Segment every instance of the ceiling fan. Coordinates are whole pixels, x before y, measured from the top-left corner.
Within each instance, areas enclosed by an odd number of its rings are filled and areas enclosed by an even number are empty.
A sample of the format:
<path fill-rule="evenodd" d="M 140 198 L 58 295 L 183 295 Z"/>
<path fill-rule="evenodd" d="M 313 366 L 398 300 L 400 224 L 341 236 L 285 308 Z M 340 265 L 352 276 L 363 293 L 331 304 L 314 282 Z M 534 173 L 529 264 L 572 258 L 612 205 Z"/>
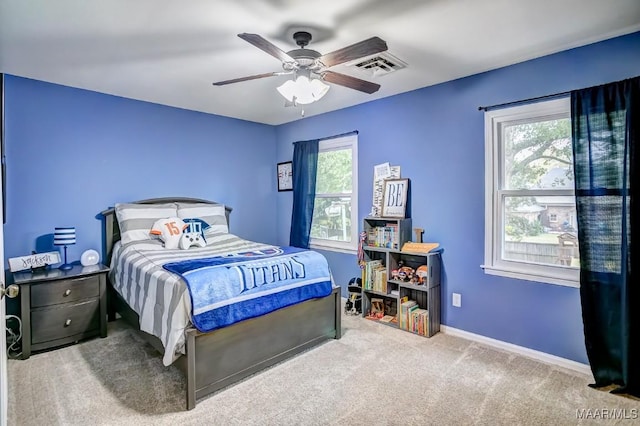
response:
<path fill-rule="evenodd" d="M 330 67 L 388 50 L 386 42 L 378 37 L 373 37 L 343 48 L 323 55 L 316 51 L 306 48 L 312 38 L 311 33 L 304 31 L 298 31 L 293 34 L 293 39 L 300 48 L 285 52 L 258 34 L 242 33 L 237 36 L 282 61 L 283 71 L 260 74 L 216 82 L 212 85 L 219 86 L 267 77 L 294 74 L 294 81 L 288 81 L 277 89 L 290 102 L 303 104 L 310 103 L 317 100 L 325 94 L 329 87 L 323 81 L 339 85 L 370 94 L 378 91 L 381 85 L 344 74 L 328 70 Z M 299 92 L 294 92 L 294 83 L 299 84 L 304 83 L 306 89 L 298 88 Z"/>

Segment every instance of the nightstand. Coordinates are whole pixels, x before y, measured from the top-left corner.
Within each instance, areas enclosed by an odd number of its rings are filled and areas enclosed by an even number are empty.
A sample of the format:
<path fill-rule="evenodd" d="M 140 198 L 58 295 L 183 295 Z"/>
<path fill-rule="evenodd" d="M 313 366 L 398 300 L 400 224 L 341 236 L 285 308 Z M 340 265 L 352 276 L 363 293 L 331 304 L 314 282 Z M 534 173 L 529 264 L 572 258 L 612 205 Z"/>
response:
<path fill-rule="evenodd" d="M 78 265 L 69 270 L 51 269 L 34 272 L 20 272 L 14 274 L 14 283 L 20 286 L 22 331 L 22 359 L 28 359 L 32 352 L 56 347 L 99 335 L 103 337 L 107 337 L 106 278 L 109 268 L 103 265 L 97 265 L 85 267 Z"/>

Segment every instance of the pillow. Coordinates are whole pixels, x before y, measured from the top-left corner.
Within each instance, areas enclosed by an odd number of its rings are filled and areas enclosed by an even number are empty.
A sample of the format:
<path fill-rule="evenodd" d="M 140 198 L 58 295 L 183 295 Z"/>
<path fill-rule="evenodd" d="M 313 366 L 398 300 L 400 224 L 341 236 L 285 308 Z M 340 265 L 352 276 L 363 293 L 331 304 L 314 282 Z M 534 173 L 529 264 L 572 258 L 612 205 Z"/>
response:
<path fill-rule="evenodd" d="M 135 241 L 149 240 L 152 238 L 149 232 L 155 222 L 159 219 L 177 216 L 177 207 L 176 203 L 151 204 L 119 203 L 115 205 L 115 211 L 120 231 L 122 245 Z"/>
<path fill-rule="evenodd" d="M 225 206 L 221 204 L 191 203 L 177 203 L 178 217 L 184 220 L 187 219 L 199 219 L 204 222 L 202 226 L 205 238 L 211 235 L 224 233 L 228 233 L 228 225 L 225 210 Z"/>
<path fill-rule="evenodd" d="M 211 226 L 203 220 L 199 218 L 185 218 L 181 219 L 186 223 L 189 228 L 186 232 L 200 232 L 201 236 L 206 240 L 205 234 L 206 230 Z"/>
<path fill-rule="evenodd" d="M 164 247 L 167 249 L 178 249 L 183 232 L 188 225 L 178 217 L 170 217 L 168 218 L 160 219 L 155 222 L 150 230 L 150 234 L 159 237 L 164 243 Z"/>

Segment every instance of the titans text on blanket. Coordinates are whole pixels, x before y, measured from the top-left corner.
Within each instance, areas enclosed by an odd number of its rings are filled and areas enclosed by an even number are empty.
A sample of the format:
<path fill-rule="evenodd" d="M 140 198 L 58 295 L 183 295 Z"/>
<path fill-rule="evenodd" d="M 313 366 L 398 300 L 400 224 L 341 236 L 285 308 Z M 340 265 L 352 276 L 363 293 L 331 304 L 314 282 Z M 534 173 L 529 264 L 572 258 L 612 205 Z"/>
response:
<path fill-rule="evenodd" d="M 279 258 L 267 260 L 263 262 L 247 264 L 235 266 L 242 274 L 241 286 L 240 293 L 272 283 L 294 279 L 301 279 L 305 278 L 305 268 L 303 263 L 297 262 L 293 256 L 285 259 Z"/>

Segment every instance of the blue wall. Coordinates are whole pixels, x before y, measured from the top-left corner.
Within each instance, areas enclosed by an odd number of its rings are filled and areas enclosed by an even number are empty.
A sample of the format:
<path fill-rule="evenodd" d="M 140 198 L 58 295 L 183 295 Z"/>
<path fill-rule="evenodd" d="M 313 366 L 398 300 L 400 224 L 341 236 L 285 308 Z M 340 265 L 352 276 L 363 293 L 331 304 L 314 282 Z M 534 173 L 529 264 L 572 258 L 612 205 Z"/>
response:
<path fill-rule="evenodd" d="M 588 363 L 585 350 L 578 289 L 485 275 L 480 267 L 483 262 L 484 240 L 484 117 L 477 107 L 546 95 L 610 82 L 640 75 L 640 32 L 626 36 L 384 99 L 283 125 L 277 128 L 278 162 L 292 157 L 292 142 L 329 136 L 353 130 L 359 130 L 359 217 L 365 217 L 370 210 L 373 166 L 387 161 L 402 168 L 402 175 L 411 179 L 413 225 L 425 228 L 425 240 L 439 242 L 444 248 L 443 323 L 453 327 L 584 363 Z M 338 283 L 346 284 L 348 278 L 359 274 L 355 255 L 333 254 L 330 258 Z M 278 238 L 280 243 L 288 242 L 291 202 L 291 194 L 278 194 Z M 451 307 L 452 292 L 462 293 L 462 308 Z"/>
<path fill-rule="evenodd" d="M 233 207 L 230 223 L 231 231 L 241 236 L 271 243 L 276 243 L 275 220 L 275 128 L 270 126 L 132 100 L 6 75 L 5 109 L 7 178 L 7 220 L 4 230 L 5 258 L 26 255 L 37 247 L 41 251 L 51 242 L 45 236 L 52 233 L 55 226 L 75 226 L 77 230 L 77 245 L 69 247 L 69 260 L 78 260 L 82 252 L 88 248 L 101 249 L 101 223 L 97 214 L 115 203 L 164 196 L 189 196 L 214 200 Z"/>
<path fill-rule="evenodd" d="M 370 210 L 373 165 L 387 161 L 402 166 L 402 175 L 412 179 L 412 224 L 425 228 L 425 240 L 440 242 L 444 248 L 443 323 L 452 327 L 586 363 L 578 289 L 485 275 L 482 270 L 484 241 L 484 115 L 476 107 L 572 90 L 640 75 L 640 32 L 622 37 L 470 77 L 275 127 L 130 100 L 11 76 L 6 77 L 5 109 L 7 164 L 7 223 L 4 228 L 5 257 L 24 255 L 35 249 L 37 238 L 51 233 L 55 226 L 77 226 L 78 244 L 70 248 L 70 259 L 77 260 L 84 249 L 101 247 L 99 212 L 116 202 L 175 195 L 213 199 L 234 207 L 230 230 L 240 236 L 269 243 L 288 244 L 292 193 L 275 191 L 275 164 L 292 158 L 292 142 L 359 130 L 359 214 L 362 219 Z M 338 283 L 345 286 L 349 278 L 359 274 L 355 255 L 325 252 Z M 451 292 L 462 293 L 462 308 L 451 308 Z"/>

